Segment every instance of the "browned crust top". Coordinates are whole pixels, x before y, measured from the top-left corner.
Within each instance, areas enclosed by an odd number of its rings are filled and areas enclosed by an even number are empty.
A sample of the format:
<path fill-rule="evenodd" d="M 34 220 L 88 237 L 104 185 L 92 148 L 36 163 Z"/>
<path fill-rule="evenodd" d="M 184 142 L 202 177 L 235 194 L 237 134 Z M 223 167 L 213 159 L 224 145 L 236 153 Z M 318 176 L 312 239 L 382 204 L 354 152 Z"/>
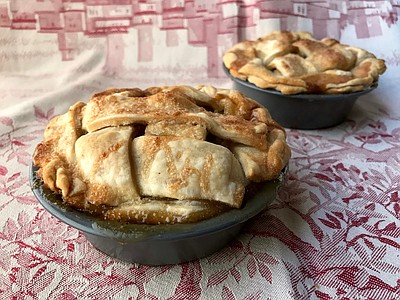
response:
<path fill-rule="evenodd" d="M 371 53 L 363 49 L 343 44 L 333 38 L 315 39 L 310 33 L 304 32 L 275 31 L 254 41 L 244 41 L 237 44 L 224 53 L 223 60 L 225 66 L 234 77 L 251 82 L 261 88 L 275 89 L 285 94 L 311 93 L 328 94 L 337 94 L 361 91 L 375 83 L 380 75 L 384 73 L 386 69 L 385 60 L 377 58 Z"/>

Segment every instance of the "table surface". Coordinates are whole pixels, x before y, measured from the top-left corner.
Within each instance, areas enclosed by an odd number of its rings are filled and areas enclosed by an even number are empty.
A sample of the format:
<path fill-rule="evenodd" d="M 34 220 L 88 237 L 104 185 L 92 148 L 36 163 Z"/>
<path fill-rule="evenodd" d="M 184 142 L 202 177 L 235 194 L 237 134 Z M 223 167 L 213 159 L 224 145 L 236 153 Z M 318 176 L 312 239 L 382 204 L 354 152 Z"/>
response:
<path fill-rule="evenodd" d="M 228 88 L 232 85 L 220 69 L 220 54 L 241 37 L 253 38 L 267 29 L 309 30 L 312 14 L 293 24 L 294 15 L 280 16 L 285 22 L 277 23 L 264 15 L 260 0 L 246 7 L 259 12 L 247 27 L 233 27 L 235 31 L 221 33 L 214 28 L 215 12 L 208 12 L 211 21 L 198 30 L 196 23 L 174 30 L 167 30 L 168 22 L 126 27 L 122 17 L 117 27 L 121 32 L 92 31 L 96 23 L 94 13 L 104 14 L 100 22 L 107 22 L 107 11 L 135 14 L 127 5 L 102 6 L 99 0 L 90 7 L 79 6 L 86 1 L 70 3 L 63 14 L 53 6 L 55 13 L 46 15 L 37 7 L 24 7 L 16 0 L 10 10 L 10 1 L 1 1 L 0 9 L 0 299 L 308 299 L 398 299 L 400 294 L 400 103 L 400 38 L 399 6 L 389 1 L 386 8 L 378 7 L 380 14 L 370 32 L 360 31 L 349 12 L 341 12 L 346 26 L 330 33 L 343 42 L 365 48 L 386 60 L 388 69 L 380 79 L 378 88 L 358 100 L 346 120 L 338 126 L 321 130 L 287 130 L 287 140 L 292 150 L 287 181 L 269 207 L 245 225 L 240 235 L 223 249 L 206 258 L 183 264 L 154 267 L 124 262 L 108 257 L 92 247 L 81 233 L 53 217 L 39 205 L 31 191 L 28 180 L 32 153 L 42 138 L 44 129 L 51 118 L 66 111 L 76 101 L 87 101 L 92 94 L 111 87 L 147 87 L 156 85 L 205 84 Z M 86 16 L 86 32 L 67 30 L 68 16 Z M 318 26 L 313 26 L 320 38 L 324 34 Z M 332 19 L 332 29 L 337 28 L 337 19 Z M 66 19 L 57 26 L 60 17 Z"/>

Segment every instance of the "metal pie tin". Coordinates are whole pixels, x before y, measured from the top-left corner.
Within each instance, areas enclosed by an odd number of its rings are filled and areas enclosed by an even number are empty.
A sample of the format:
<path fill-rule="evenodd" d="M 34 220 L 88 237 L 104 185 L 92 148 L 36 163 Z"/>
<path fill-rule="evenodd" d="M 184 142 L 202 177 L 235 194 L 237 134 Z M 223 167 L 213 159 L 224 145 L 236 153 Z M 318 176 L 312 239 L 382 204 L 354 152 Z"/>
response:
<path fill-rule="evenodd" d="M 265 209 L 275 198 L 278 190 L 284 182 L 288 171 L 287 167 L 283 170 L 278 179 L 253 186 L 245 195 L 244 203 L 242 209 L 233 209 L 207 220 L 190 224 L 156 225 L 132 224 L 113 221 L 104 221 L 87 213 L 76 210 L 63 203 L 61 196 L 46 188 L 37 172 L 37 168 L 31 165 L 30 170 L 30 184 L 33 192 L 39 203 L 51 214 L 62 222 L 79 230 L 94 247 L 107 255 L 124 261 L 149 265 L 162 265 L 182 263 L 205 257 L 221 249 L 239 234 L 244 224 Z"/>
<path fill-rule="evenodd" d="M 370 87 L 358 92 L 339 94 L 305 94 L 285 95 L 278 91 L 271 89 L 266 89 L 260 88 L 250 82 L 233 77 L 227 68 L 223 66 L 225 73 L 233 82 L 234 88 L 267 108 L 270 113 L 272 118 L 284 127 L 296 129 L 320 129 L 334 126 L 344 122 L 352 109 L 356 101 L 359 97 L 368 93 L 377 88 L 378 84 L 377 82 Z"/>

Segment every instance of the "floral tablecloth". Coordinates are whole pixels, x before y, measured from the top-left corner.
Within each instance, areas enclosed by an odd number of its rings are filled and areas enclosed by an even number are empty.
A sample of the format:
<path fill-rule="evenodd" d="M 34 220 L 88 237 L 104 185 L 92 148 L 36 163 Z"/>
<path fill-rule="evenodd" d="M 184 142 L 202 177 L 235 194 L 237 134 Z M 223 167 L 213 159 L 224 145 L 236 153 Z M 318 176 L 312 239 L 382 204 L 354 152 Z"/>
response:
<path fill-rule="evenodd" d="M 0 299 L 348 299 L 400 299 L 400 75 L 400 5 L 398 1 L 136 1 L 85 0 L 64 1 L 0 0 Z M 312 31 L 318 38 L 330 36 L 347 43 L 367 49 L 386 61 L 388 69 L 380 79 L 378 89 L 360 98 L 345 122 L 335 127 L 321 130 L 287 130 L 288 142 L 292 150 L 288 178 L 275 201 L 264 211 L 246 224 L 241 234 L 222 250 L 204 259 L 182 264 L 154 267 L 124 262 L 108 257 L 92 247 L 80 232 L 60 222 L 41 207 L 33 196 L 28 181 L 31 156 L 49 120 L 56 115 L 64 113 L 77 100 L 87 101 L 92 94 L 111 87 L 147 87 L 156 85 L 209 84 L 220 87 L 231 87 L 221 68 L 221 54 L 240 39 L 251 39 L 277 29 Z"/>

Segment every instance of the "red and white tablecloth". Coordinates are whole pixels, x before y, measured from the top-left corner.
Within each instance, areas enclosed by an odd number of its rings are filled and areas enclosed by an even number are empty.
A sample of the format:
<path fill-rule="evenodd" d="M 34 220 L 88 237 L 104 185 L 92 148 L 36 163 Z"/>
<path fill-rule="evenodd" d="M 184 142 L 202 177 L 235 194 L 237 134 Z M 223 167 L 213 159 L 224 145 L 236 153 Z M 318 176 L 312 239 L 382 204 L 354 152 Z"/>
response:
<path fill-rule="evenodd" d="M 243 1 L 63 0 L 0 0 L 0 299 L 359 299 L 400 299 L 400 1 L 267 1 L 255 0 Z M 81 233 L 55 219 L 36 202 L 28 182 L 28 169 L 35 146 L 41 139 L 46 124 L 53 116 L 64 113 L 77 100 L 87 101 L 93 93 L 112 87 L 147 87 L 156 85 L 209 84 L 220 87 L 231 87 L 221 68 L 221 54 L 239 40 L 255 38 L 276 29 L 312 31 L 317 38 L 329 36 L 349 44 L 367 49 L 386 61 L 388 69 L 380 79 L 378 89 L 360 98 L 346 121 L 338 126 L 322 130 L 287 130 L 288 142 L 292 149 L 288 180 L 271 206 L 248 223 L 241 234 L 224 249 L 204 259 L 177 265 L 154 267 L 122 262 L 106 256 L 92 247 Z"/>

